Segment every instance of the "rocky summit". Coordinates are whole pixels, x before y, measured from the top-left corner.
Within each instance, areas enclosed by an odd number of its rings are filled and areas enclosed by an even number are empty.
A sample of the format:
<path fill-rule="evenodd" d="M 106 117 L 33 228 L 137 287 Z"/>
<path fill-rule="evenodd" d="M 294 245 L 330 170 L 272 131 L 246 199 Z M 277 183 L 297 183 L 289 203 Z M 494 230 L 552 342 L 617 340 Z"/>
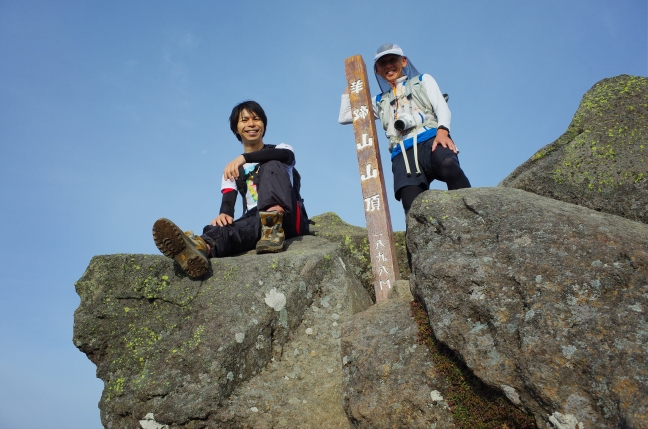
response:
<path fill-rule="evenodd" d="M 567 202 L 614 214 L 648 224 L 648 77 L 622 75 L 600 81 L 585 94 L 571 123 L 565 133 L 554 142 L 542 148 L 501 182 L 500 186 L 512 187 Z"/>
<path fill-rule="evenodd" d="M 104 428 L 172 427 L 177 428 L 231 427 L 269 428 L 280 427 L 348 427 L 340 399 L 341 377 L 339 366 L 340 324 L 347 318 L 371 305 L 371 300 L 355 276 L 348 275 L 336 246 L 322 239 L 308 236 L 291 240 L 286 252 L 273 255 L 243 255 L 233 258 L 212 259 L 212 273 L 203 281 L 190 280 L 170 259 L 155 255 L 112 255 L 93 258 L 85 274 L 75 285 L 82 301 L 75 314 L 74 342 L 97 366 L 97 376 L 106 383 L 99 405 Z"/>
<path fill-rule="evenodd" d="M 646 220 L 646 78 L 621 76 L 600 82 L 586 94 L 566 134 L 534 155 L 498 187 L 425 192 L 416 199 L 407 218 L 407 245 L 411 253 L 411 274 L 407 262 L 404 233 L 394 234 L 401 277 L 385 302 L 374 303 L 366 229 L 346 224 L 334 212 L 316 216 L 312 235 L 289 240 L 284 253 L 212 259 L 210 273 L 201 280 L 189 279 L 172 260 L 159 255 L 110 255 L 94 257 L 75 287 L 82 301 L 75 313 L 73 342 L 97 367 L 97 375 L 105 384 L 98 406 L 105 429 L 300 428 L 538 428 L 543 429 L 648 428 L 648 228 Z"/>
<path fill-rule="evenodd" d="M 648 427 L 648 322 L 648 225 L 511 188 L 482 188 L 450 192 L 428 191 L 415 201 L 408 219 L 408 244 L 413 256 L 412 280 L 415 297 L 426 306 L 435 337 L 459 355 L 472 372 L 489 385 L 501 389 L 511 401 L 534 414 L 539 426 L 601 428 Z"/>

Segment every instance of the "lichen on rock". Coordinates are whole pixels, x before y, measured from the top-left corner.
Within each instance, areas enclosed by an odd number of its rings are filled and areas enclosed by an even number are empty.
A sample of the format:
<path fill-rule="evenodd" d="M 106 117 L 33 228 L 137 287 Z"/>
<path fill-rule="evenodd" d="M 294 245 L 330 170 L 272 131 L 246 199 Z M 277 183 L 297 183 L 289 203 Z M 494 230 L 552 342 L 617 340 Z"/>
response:
<path fill-rule="evenodd" d="M 351 225 L 345 222 L 336 213 L 328 212 L 311 218 L 316 223 L 311 228 L 311 232 L 317 236 L 340 245 L 342 254 L 341 259 L 346 268 L 359 277 L 367 291 L 375 303 L 375 294 L 373 276 L 371 269 L 368 239 L 366 228 Z M 405 280 L 409 279 L 410 271 L 407 259 L 405 243 L 405 234 L 401 230 L 393 233 L 399 269 L 400 279 Z"/>
<path fill-rule="evenodd" d="M 326 385 L 320 392 L 327 398 L 340 391 L 340 372 L 333 363 L 339 360 L 339 324 L 348 316 L 369 306 L 371 301 L 357 279 L 345 272 L 339 261 L 341 254 L 336 244 L 311 236 L 289 240 L 287 251 L 276 255 L 245 255 L 211 260 L 211 274 L 203 280 L 190 280 L 171 259 L 155 255 L 111 255 L 94 257 L 76 287 L 82 302 L 75 313 L 74 344 L 97 365 L 97 375 L 106 383 L 99 406 L 104 427 L 137 428 L 141 426 L 193 429 L 208 427 L 262 427 L 269 418 L 274 427 L 295 427 L 296 422 L 310 421 L 295 411 L 321 407 L 328 415 L 327 425 L 346 420 L 339 400 L 335 409 L 314 397 L 285 403 L 268 414 L 265 403 L 270 396 L 300 390 L 318 392 L 314 382 Z M 296 380 L 286 390 L 266 381 L 255 387 L 260 399 L 250 406 L 246 389 L 276 373 L 275 364 L 285 374 L 294 372 Z M 304 323 L 313 318 L 325 317 L 329 323 L 317 326 L 313 335 L 306 336 Z M 302 369 L 285 370 L 285 364 L 298 362 Z M 322 361 L 331 372 L 319 373 Z M 312 413 L 312 419 L 321 418 L 322 413 Z"/>
<path fill-rule="evenodd" d="M 568 130 L 554 142 L 542 148 L 501 182 L 500 186 L 513 187 L 563 201 L 585 206 L 592 209 L 622 216 L 632 220 L 648 223 L 648 77 L 622 75 L 597 82 L 584 96 Z"/>

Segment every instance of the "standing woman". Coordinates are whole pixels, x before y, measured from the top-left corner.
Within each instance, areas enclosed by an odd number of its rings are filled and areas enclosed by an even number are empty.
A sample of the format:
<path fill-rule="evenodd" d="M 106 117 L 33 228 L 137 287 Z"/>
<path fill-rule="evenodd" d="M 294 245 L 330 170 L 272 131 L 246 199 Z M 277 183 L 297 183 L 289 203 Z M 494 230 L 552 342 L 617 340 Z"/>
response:
<path fill-rule="evenodd" d="M 376 119 L 380 119 L 389 142 L 394 178 L 394 186 L 395 198 L 402 203 L 406 216 L 416 196 L 429 189 L 430 184 L 434 179 L 446 182 L 448 190 L 453 190 L 471 187 L 470 183 L 460 166 L 458 158 L 458 151 L 450 135 L 451 114 L 445 99 L 433 77 L 428 74 L 420 74 L 404 54 L 401 48 L 394 44 L 386 44 L 379 47 L 374 58 L 374 71 L 382 93 L 372 98 L 372 102 Z M 352 124 L 352 116 L 348 87 L 342 96 L 339 117 L 340 124 Z"/>

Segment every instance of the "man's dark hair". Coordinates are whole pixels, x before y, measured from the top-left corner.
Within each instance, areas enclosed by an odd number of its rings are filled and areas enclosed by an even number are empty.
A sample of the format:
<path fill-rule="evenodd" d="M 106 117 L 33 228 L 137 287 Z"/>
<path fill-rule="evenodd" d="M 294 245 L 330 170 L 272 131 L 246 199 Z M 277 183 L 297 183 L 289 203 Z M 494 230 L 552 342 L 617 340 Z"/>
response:
<path fill-rule="evenodd" d="M 264 131 L 262 136 L 265 136 L 265 132 L 267 128 L 267 118 L 265 113 L 262 107 L 256 102 L 251 100 L 247 100 L 235 106 L 232 110 L 231 114 L 229 118 L 230 123 L 230 127 L 232 131 L 240 142 L 241 138 L 237 131 L 237 127 L 241 114 L 245 109 L 249 114 L 254 114 L 260 118 L 264 125 Z"/>

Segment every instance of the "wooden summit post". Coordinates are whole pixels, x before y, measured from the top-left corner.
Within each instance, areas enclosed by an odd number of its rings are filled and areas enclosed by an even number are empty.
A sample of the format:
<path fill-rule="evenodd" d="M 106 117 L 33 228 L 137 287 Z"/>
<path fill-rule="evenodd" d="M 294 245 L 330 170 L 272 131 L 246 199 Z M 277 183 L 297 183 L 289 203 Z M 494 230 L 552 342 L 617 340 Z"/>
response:
<path fill-rule="evenodd" d="M 375 120 L 368 83 L 365 63 L 360 55 L 356 55 L 345 60 L 345 69 L 350 98 L 354 132 L 363 197 L 372 269 L 376 298 L 377 302 L 387 299 L 390 290 L 399 278 L 399 274 L 390 215 L 376 130 Z"/>

